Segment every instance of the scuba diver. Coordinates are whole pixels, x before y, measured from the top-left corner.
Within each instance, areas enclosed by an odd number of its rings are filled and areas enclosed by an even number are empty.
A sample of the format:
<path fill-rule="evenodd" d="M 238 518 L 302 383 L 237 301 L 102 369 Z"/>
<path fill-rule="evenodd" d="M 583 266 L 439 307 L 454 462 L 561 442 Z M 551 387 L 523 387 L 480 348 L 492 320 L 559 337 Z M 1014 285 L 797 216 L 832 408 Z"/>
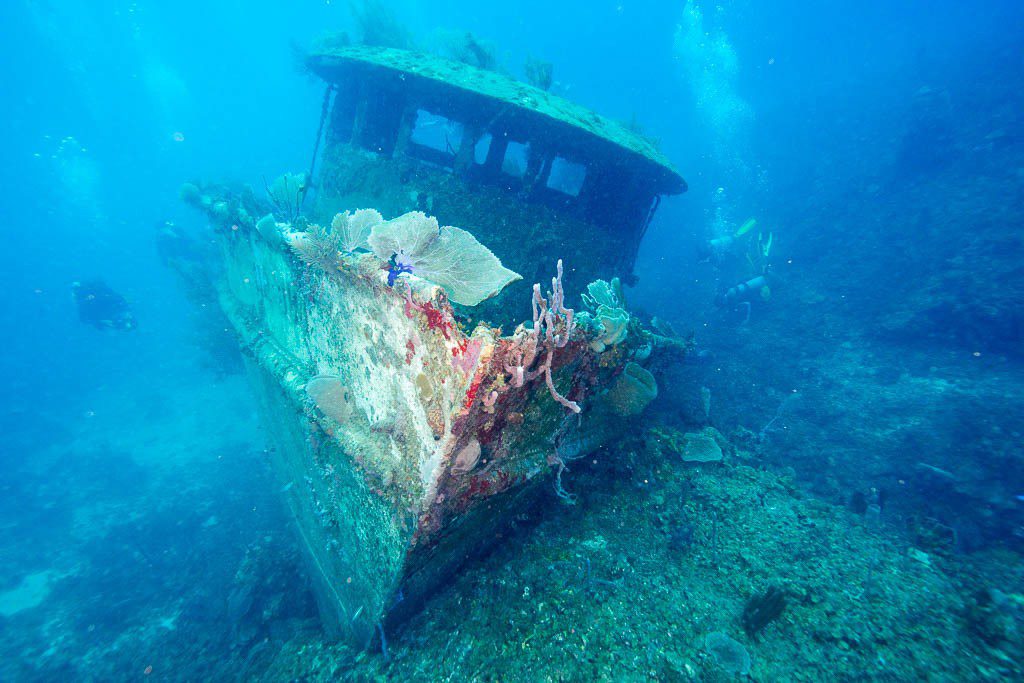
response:
<path fill-rule="evenodd" d="M 771 292 L 767 273 L 750 278 L 725 290 L 716 297 L 716 304 L 722 307 L 733 305 L 739 305 L 745 302 L 752 302 L 759 298 L 765 301 L 770 300 Z"/>
<path fill-rule="evenodd" d="M 699 261 L 704 262 L 710 262 L 716 265 L 721 265 L 728 255 L 736 250 L 739 245 L 742 249 L 740 238 L 749 233 L 756 225 L 756 220 L 752 218 L 746 221 L 733 233 L 728 233 L 706 241 L 698 247 Z"/>
<path fill-rule="evenodd" d="M 743 312 L 742 324 L 749 323 L 752 305 L 758 302 L 767 302 L 771 297 L 771 286 L 775 279 L 770 273 L 770 257 L 775 238 L 772 232 L 753 231 L 758 221 L 752 218 L 744 222 L 734 233 L 715 238 L 704 244 L 701 253 L 703 259 L 720 266 L 731 257 L 734 262 L 742 255 L 740 271 L 746 271 L 746 275 L 741 276 L 739 282 L 721 291 L 714 302 L 720 307 Z"/>
<path fill-rule="evenodd" d="M 100 330 L 119 330 L 126 331 L 135 329 L 137 325 L 126 299 L 111 289 L 102 281 L 97 280 L 84 283 L 78 282 L 72 283 L 72 294 L 78 310 L 79 320 L 83 323 L 91 325 Z"/>

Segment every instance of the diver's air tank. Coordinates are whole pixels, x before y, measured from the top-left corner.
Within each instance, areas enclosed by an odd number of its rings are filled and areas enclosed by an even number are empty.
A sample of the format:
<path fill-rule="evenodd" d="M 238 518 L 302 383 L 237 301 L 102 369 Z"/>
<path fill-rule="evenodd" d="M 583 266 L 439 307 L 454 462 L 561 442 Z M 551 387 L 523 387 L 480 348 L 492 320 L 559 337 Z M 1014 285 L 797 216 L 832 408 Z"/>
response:
<path fill-rule="evenodd" d="M 769 285 L 767 275 L 760 275 L 729 288 L 717 297 L 716 302 L 719 306 L 723 306 L 734 305 L 743 301 L 749 301 L 761 295 L 762 290 Z"/>

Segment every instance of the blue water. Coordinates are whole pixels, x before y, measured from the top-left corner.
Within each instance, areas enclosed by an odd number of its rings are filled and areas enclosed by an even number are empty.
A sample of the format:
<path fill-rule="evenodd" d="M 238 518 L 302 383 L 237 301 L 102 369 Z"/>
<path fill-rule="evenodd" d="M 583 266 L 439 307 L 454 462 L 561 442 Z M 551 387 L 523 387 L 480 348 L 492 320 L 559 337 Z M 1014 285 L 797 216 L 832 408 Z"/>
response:
<path fill-rule="evenodd" d="M 1024 5 L 1018 2 L 719 2 L 614 0 L 498 3 L 385 2 L 421 46 L 441 45 L 443 32 L 469 32 L 495 46 L 499 62 L 518 78 L 529 56 L 554 63 L 553 91 L 614 119 L 637 122 L 687 180 L 688 192 L 663 200 L 640 251 L 630 305 L 695 335 L 702 358 L 673 370 L 679 406 L 709 389 L 717 428 L 756 455 L 758 467 L 790 475 L 803 494 L 855 516 L 881 511 L 884 533 L 897 545 L 966 563 L 979 591 L 997 590 L 1009 606 L 999 616 L 1007 634 L 985 642 L 1011 659 L 1021 655 L 1020 553 L 1024 546 L 1024 141 Z M 177 196 L 184 180 L 231 181 L 262 189 L 266 179 L 310 165 L 323 85 L 297 68 L 299 52 L 325 31 L 359 32 L 346 2 L 51 1 L 11 0 L 0 7 L 0 100 L 3 116 L 0 378 L 0 680 L 123 680 L 153 673 L 162 679 L 261 678 L 268 664 L 259 643 L 318 642 L 318 620 L 264 453 L 267 446 L 237 358 L 157 252 L 157 234 L 169 224 L 203 240 L 205 222 Z M 103 330 L 81 322 L 72 295 L 72 283 L 99 279 L 127 300 L 137 329 Z M 746 301 L 720 299 L 729 288 L 763 274 L 769 287 Z M 707 257 L 708 241 L 735 234 L 749 218 L 757 222 L 728 252 Z"/>

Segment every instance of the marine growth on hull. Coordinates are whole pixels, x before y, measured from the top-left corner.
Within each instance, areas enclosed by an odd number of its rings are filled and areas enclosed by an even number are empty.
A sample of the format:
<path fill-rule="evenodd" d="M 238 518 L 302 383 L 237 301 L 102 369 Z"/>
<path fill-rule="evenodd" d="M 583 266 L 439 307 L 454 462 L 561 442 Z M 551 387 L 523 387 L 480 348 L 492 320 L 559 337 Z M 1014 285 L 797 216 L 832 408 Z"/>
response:
<path fill-rule="evenodd" d="M 658 396 L 657 380 L 645 367 L 660 352 L 685 353 L 686 341 L 653 333 L 628 311 L 619 280 L 596 280 L 570 295 L 572 267 L 551 254 L 549 282 L 535 283 L 504 317 L 523 311 L 525 320 L 511 328 L 472 318 L 473 309 L 521 278 L 466 229 L 440 225 L 436 218 L 414 211 L 387 219 L 375 209 L 347 210 L 317 224 L 297 215 L 293 221 L 281 221 L 272 211 L 257 219 L 260 207 L 252 197 L 218 187 L 185 186 L 186 199 L 209 211 L 226 264 L 218 286 L 220 302 L 251 358 L 250 369 L 261 397 L 284 491 L 317 578 L 322 612 L 338 634 L 366 645 L 380 623 L 402 620 L 467 560 L 492 545 L 497 533 L 538 495 L 553 491 L 570 503 L 573 497 L 560 478 L 567 465 L 611 441 Z"/>

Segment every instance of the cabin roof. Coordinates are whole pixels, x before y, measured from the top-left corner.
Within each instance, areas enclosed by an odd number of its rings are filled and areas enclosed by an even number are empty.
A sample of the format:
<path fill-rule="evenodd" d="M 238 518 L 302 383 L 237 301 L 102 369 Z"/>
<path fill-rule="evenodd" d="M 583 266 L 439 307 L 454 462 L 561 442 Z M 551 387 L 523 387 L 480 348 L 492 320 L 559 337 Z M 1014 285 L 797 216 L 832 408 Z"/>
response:
<path fill-rule="evenodd" d="M 461 110 L 480 118 L 494 120 L 502 117 L 502 124 L 547 131 L 546 137 L 582 157 L 580 161 L 590 161 L 588 157 L 611 156 L 616 151 L 625 152 L 653 183 L 652 190 L 658 194 L 676 194 L 687 190 L 685 181 L 653 143 L 620 123 L 600 115 L 580 105 L 504 75 L 433 55 L 386 47 L 358 45 L 315 51 L 307 57 L 307 64 L 313 72 L 328 82 L 336 83 L 350 74 L 365 75 L 396 76 L 408 86 L 420 91 L 433 90 L 435 95 L 457 104 L 461 100 Z"/>

